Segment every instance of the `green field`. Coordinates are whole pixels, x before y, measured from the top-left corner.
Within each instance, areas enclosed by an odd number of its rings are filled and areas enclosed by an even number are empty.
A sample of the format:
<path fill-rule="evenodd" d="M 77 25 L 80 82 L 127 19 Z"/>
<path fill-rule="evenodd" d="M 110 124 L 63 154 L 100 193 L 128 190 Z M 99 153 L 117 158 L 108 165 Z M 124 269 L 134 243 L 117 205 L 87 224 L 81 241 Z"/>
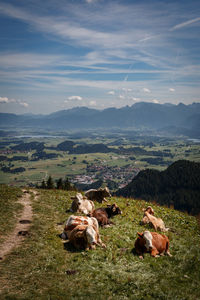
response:
<path fill-rule="evenodd" d="M 28 236 L 21 246 L 13 250 L 6 259 L 0 262 L 0 299 L 107 299 L 131 299 L 140 300 L 144 299 L 181 300 L 194 300 L 199 299 L 200 291 L 200 270 L 199 266 L 200 258 L 200 233 L 196 218 L 174 210 L 154 205 L 155 215 L 161 217 L 167 226 L 171 229 L 167 234 L 170 240 L 170 250 L 172 257 L 165 256 L 153 259 L 148 253 L 142 260 L 132 252 L 138 231 L 141 232 L 147 229 L 152 230 L 147 226 L 141 226 L 140 221 L 143 214 L 142 209 L 146 207 L 148 203 L 131 199 L 111 198 L 111 203 L 116 202 L 122 210 L 123 214 L 113 219 L 115 225 L 109 228 L 100 228 L 101 240 L 107 245 L 106 249 L 99 248 L 88 251 L 77 251 L 66 242 L 62 242 L 58 235 L 63 229 L 63 225 L 59 225 L 66 220 L 70 214 L 65 212 L 71 203 L 70 196 L 75 193 L 55 190 L 39 190 L 40 196 L 35 200 L 32 194 L 32 202 L 34 217 Z M 20 194 L 20 190 L 1 186 L 2 203 L 7 203 L 7 194 L 12 195 L 12 204 L 14 204 Z M 7 230 L 7 222 L 9 223 L 16 211 L 14 206 L 10 206 L 10 212 L 0 210 L 0 219 L 6 216 L 7 221 L 1 224 L 1 234 L 5 236 L 4 230 Z M 10 230 L 15 225 L 11 221 Z"/>
<path fill-rule="evenodd" d="M 166 169 L 168 165 L 179 159 L 185 159 L 198 162 L 200 161 L 200 147 L 198 143 L 184 139 L 149 137 L 138 137 L 133 140 L 126 137 L 109 137 L 95 136 L 94 138 L 88 137 L 78 139 L 72 138 L 73 142 L 80 144 L 97 144 L 101 143 L 115 149 L 119 149 L 119 139 L 125 149 L 132 147 L 139 147 L 143 150 L 148 151 L 160 152 L 164 154 L 169 154 L 172 156 L 163 156 L 149 155 L 137 153 L 122 154 L 109 152 L 110 153 L 96 153 L 70 154 L 66 151 L 60 151 L 49 149 L 49 147 L 55 147 L 60 143 L 69 139 L 68 137 L 42 138 L 23 138 L 18 139 L 8 138 L 1 138 L 0 141 L 2 145 L 0 151 L 0 155 L 6 156 L 8 159 L 0 162 L 0 183 L 22 186 L 29 184 L 40 184 L 43 179 L 46 180 L 51 175 L 55 179 L 68 177 L 72 179 L 77 175 L 87 175 L 87 165 L 95 164 L 104 167 L 108 167 L 112 169 L 115 176 L 117 167 L 121 168 L 129 166 L 141 170 L 147 168 L 155 168 L 159 170 Z M 45 151 L 48 154 L 53 153 L 59 156 L 57 158 L 47 159 L 42 159 L 35 161 L 31 159 L 36 151 L 35 150 L 23 152 L 15 151 L 10 151 L 12 145 L 16 145 L 19 140 L 28 143 L 35 141 L 40 142 L 44 142 L 46 148 Z M 21 167 L 26 168 L 24 172 L 14 174 L 2 171 L 2 166 L 11 166 L 12 169 Z M 15 155 L 28 157 L 28 161 L 23 161 L 17 160 L 8 162 Z M 157 160 L 160 156 L 161 162 L 155 163 L 149 159 Z M 120 178 L 112 179 L 120 184 Z M 101 177 L 100 171 L 98 176 Z"/>

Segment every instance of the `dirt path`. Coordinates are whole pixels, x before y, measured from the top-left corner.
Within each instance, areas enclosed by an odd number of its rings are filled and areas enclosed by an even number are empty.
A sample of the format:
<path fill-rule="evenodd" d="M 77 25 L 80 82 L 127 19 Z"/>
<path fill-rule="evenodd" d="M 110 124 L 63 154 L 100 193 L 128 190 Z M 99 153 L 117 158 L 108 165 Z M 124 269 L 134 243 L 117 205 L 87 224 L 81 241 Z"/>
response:
<path fill-rule="evenodd" d="M 0 247 L 0 261 L 4 260 L 5 257 L 15 248 L 21 244 L 29 233 L 28 231 L 31 225 L 33 215 L 31 203 L 31 195 L 28 190 L 23 190 L 23 195 L 18 202 L 24 206 L 23 210 L 21 214 L 17 219 L 16 221 L 16 225 L 13 231 L 9 234 L 8 235 L 6 239 Z M 35 194 L 33 195 L 37 198 L 37 192 L 33 190 L 30 191 Z"/>

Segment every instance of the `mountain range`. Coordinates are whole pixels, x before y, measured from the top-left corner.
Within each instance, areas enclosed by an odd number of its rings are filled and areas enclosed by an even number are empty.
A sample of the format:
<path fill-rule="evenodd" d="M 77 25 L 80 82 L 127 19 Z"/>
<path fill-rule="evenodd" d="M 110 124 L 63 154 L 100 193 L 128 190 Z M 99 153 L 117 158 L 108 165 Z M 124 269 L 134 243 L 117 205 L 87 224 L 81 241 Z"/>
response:
<path fill-rule="evenodd" d="M 199 138 L 200 134 L 199 130 L 200 126 L 200 103 L 194 103 L 189 105 L 185 105 L 181 103 L 177 105 L 169 104 L 159 104 L 140 102 L 131 106 L 127 106 L 120 108 L 109 108 L 102 110 L 91 109 L 86 107 L 78 107 L 66 110 L 62 110 L 48 115 L 19 115 L 8 113 L 0 113 L 0 128 L 6 128 L 20 127 L 25 128 L 29 127 L 50 129 L 55 130 L 63 129 L 67 130 L 76 129 L 88 129 L 109 128 L 138 129 L 143 130 L 147 129 L 154 130 L 164 133 L 175 135 L 184 135 L 193 138 Z"/>

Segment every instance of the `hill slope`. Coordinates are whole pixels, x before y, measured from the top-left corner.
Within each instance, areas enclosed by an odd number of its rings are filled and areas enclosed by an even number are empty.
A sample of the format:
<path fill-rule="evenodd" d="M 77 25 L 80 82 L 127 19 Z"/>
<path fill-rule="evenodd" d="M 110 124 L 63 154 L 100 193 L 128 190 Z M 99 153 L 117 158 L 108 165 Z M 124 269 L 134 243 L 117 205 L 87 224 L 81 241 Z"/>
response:
<path fill-rule="evenodd" d="M 196 219 L 180 212 L 154 205 L 155 215 L 162 217 L 166 225 L 174 229 L 168 233 L 172 257 L 151 258 L 147 253 L 143 261 L 132 253 L 137 233 L 151 228 L 139 225 L 143 214 L 142 208 L 146 207 L 148 203 L 131 199 L 112 198 L 110 203 L 117 202 L 124 214 L 114 217 L 115 225 L 109 228 L 100 229 L 102 241 L 107 245 L 106 249 L 98 248 L 92 251 L 76 251 L 66 243 L 62 242 L 57 235 L 64 229 L 60 224 L 66 220 L 70 214 L 65 212 L 71 202 L 70 197 L 75 193 L 71 192 L 52 190 L 53 191 L 39 190 L 40 196 L 36 199 L 31 192 L 34 217 L 29 234 L 23 245 L 12 252 L 5 260 L 0 262 L 1 266 L 0 275 L 0 299 L 7 299 L 107 299 L 135 299 L 139 300 L 146 299 L 198 299 L 200 291 L 199 281 L 200 275 L 199 263 L 200 259 L 200 251 L 199 246 L 200 240 L 199 229 Z M 15 195 L 21 193 L 15 189 L 0 186 L 3 203 L 8 203 L 7 192 Z M 12 217 L 13 207 L 9 205 L 11 212 L 0 210 L 0 219 L 6 212 L 8 221 Z M 4 222 L 1 229 L 6 228 L 7 224 Z"/>
<path fill-rule="evenodd" d="M 128 185 L 121 189 L 116 192 L 116 196 L 130 197 L 144 199 L 148 201 L 155 201 L 160 204 L 169 206 L 173 205 L 175 209 L 186 211 L 192 214 L 197 215 L 200 211 L 200 163 L 193 162 L 184 160 L 181 160 L 174 163 L 165 170 L 160 172 L 160 171 L 149 169 L 144 170 L 138 173 L 138 174 Z"/>

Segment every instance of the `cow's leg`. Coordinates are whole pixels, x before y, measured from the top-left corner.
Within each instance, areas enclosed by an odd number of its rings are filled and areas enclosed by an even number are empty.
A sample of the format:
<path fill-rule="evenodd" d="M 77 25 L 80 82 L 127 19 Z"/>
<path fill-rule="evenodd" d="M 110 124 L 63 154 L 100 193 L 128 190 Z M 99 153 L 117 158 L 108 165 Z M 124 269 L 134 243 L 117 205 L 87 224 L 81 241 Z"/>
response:
<path fill-rule="evenodd" d="M 159 252 L 156 248 L 152 248 L 150 251 L 150 255 L 153 257 L 158 257 L 159 253 Z"/>

